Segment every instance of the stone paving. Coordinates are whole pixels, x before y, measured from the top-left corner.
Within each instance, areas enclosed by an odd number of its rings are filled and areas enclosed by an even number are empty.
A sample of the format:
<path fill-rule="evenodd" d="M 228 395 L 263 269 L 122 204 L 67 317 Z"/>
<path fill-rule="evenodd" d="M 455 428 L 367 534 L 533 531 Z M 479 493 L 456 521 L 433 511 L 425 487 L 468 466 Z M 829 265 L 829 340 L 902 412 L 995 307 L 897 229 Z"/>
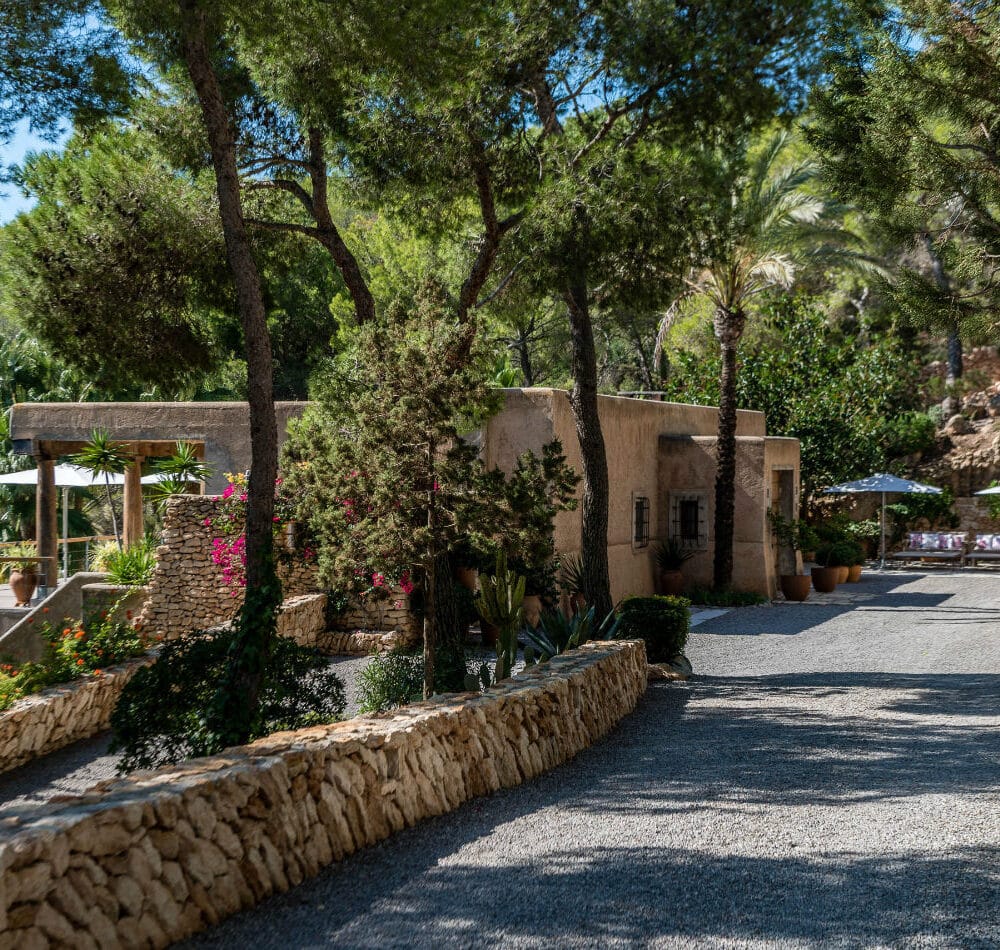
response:
<path fill-rule="evenodd" d="M 465 806 L 457 812 L 409 830 L 198 938 L 191 946 L 281 948 L 333 945 L 349 947 L 923 947 L 994 947 L 1000 945 L 1000 648 L 1000 576 L 979 572 L 889 573 L 841 590 L 841 600 L 742 608 L 703 620 L 694 630 L 688 652 L 699 675 L 686 684 L 654 684 L 637 711 L 605 741 L 533 783 Z"/>

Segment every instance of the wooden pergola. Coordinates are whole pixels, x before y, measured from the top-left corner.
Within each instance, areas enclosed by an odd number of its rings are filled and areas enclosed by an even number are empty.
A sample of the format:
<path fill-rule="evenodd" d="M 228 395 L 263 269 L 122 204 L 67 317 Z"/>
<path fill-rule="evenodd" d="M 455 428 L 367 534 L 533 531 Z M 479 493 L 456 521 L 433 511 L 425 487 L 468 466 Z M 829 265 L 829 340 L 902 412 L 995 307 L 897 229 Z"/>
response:
<path fill-rule="evenodd" d="M 60 458 L 76 454 L 86 445 L 88 440 L 41 440 L 36 443 L 34 454 L 38 470 L 36 498 L 36 541 L 39 558 L 53 558 L 45 563 L 55 563 L 59 543 L 58 520 L 58 491 L 55 481 L 54 467 Z M 169 457 L 175 453 L 177 444 L 175 440 L 120 440 L 121 444 L 132 459 L 124 474 L 122 522 L 122 540 L 126 547 L 143 539 L 144 523 L 141 476 L 143 463 L 148 459 Z M 204 459 L 204 444 L 196 441 L 185 440 L 194 447 L 198 457 Z"/>

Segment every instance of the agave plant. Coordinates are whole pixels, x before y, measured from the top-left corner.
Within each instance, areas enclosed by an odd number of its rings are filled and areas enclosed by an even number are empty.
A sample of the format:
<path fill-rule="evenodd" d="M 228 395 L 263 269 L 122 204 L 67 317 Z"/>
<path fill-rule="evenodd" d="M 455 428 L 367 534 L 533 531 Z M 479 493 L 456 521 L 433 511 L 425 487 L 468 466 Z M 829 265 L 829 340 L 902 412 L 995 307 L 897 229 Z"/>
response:
<path fill-rule="evenodd" d="M 535 629 L 526 628 L 523 635 L 527 645 L 531 650 L 530 655 L 526 649 L 526 659 L 544 662 L 559 654 L 575 648 L 589 640 L 593 632 L 595 612 L 593 607 L 586 612 L 568 615 L 560 609 L 543 612 L 539 627 Z"/>

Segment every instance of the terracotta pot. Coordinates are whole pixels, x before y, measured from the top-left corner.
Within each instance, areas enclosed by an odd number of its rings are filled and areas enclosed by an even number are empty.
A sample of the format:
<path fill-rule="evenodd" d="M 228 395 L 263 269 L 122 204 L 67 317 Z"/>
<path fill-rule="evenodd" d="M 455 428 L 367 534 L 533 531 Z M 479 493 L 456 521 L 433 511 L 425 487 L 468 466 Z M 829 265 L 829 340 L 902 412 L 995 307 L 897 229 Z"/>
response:
<path fill-rule="evenodd" d="M 790 574 L 792 575 L 781 575 L 780 582 L 781 590 L 786 600 L 790 601 L 799 602 L 805 601 L 809 595 L 811 578 L 807 575 Z"/>
<path fill-rule="evenodd" d="M 455 580 L 461 585 L 473 592 L 477 591 L 478 581 L 478 569 L 471 567 L 459 567 L 454 570 Z"/>
<path fill-rule="evenodd" d="M 813 587 L 817 592 L 824 593 L 832 592 L 836 589 L 839 572 L 837 568 L 833 567 L 817 567 L 811 569 L 811 576 Z"/>
<path fill-rule="evenodd" d="M 675 596 L 680 595 L 683 591 L 683 574 L 679 569 L 672 571 L 660 571 L 660 582 L 662 594 Z"/>
<path fill-rule="evenodd" d="M 862 565 L 851 565 L 849 569 L 848 580 L 850 582 L 857 582 L 861 579 L 863 567 Z"/>
<path fill-rule="evenodd" d="M 38 580 L 37 574 L 33 571 L 24 571 L 12 569 L 9 574 L 9 584 L 16 601 L 15 606 L 22 607 L 28 606 L 37 586 Z"/>
<path fill-rule="evenodd" d="M 482 646 L 486 648 L 494 649 L 497 643 L 499 632 L 500 632 L 498 627 L 485 621 L 481 621 L 480 625 Z"/>
<path fill-rule="evenodd" d="M 838 571 L 837 584 L 842 584 L 848 582 L 849 572 L 849 566 L 837 565 L 836 570 Z"/>
<path fill-rule="evenodd" d="M 526 594 L 523 599 L 522 608 L 522 615 L 526 624 L 533 628 L 537 628 L 539 624 L 542 607 L 542 600 L 540 595 L 532 595 Z"/>

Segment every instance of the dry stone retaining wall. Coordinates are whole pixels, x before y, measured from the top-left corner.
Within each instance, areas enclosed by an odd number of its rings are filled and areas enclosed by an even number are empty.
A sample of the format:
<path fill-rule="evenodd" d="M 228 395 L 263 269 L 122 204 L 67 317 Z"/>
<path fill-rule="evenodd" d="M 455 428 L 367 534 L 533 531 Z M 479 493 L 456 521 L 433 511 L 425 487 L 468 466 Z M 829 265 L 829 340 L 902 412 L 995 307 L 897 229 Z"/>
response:
<path fill-rule="evenodd" d="M 156 570 L 149 588 L 149 599 L 140 619 L 144 630 L 171 639 L 230 622 L 242 604 L 242 591 L 233 589 L 222 582 L 221 569 L 212 562 L 213 541 L 217 531 L 204 522 L 219 513 L 221 496 L 180 495 L 168 500 L 161 544 L 158 549 Z M 359 629 L 398 632 L 405 641 L 419 638 L 420 632 L 410 611 L 408 596 L 394 590 L 387 601 L 368 606 L 356 605 L 336 620 L 336 628 L 353 632 Z M 315 566 L 299 560 L 279 562 L 278 571 L 286 600 L 319 591 Z"/>
<path fill-rule="evenodd" d="M 94 735 L 108 728 L 112 712 L 125 685 L 139 668 L 153 661 L 146 657 L 104 671 L 99 676 L 90 676 L 25 697 L 0 714 L 0 773 L 12 769 L 33 759 Z"/>
<path fill-rule="evenodd" d="M 469 799 L 524 782 L 569 759 L 607 733 L 634 708 L 646 685 L 645 651 L 642 642 L 592 643 L 501 684 L 487 693 L 445 696 L 389 714 L 276 735 L 217 756 L 101 784 L 83 797 L 8 812 L 0 825 L 0 948 L 59 946 L 163 947 L 298 883 L 323 867 L 424 818 L 448 812 Z"/>

